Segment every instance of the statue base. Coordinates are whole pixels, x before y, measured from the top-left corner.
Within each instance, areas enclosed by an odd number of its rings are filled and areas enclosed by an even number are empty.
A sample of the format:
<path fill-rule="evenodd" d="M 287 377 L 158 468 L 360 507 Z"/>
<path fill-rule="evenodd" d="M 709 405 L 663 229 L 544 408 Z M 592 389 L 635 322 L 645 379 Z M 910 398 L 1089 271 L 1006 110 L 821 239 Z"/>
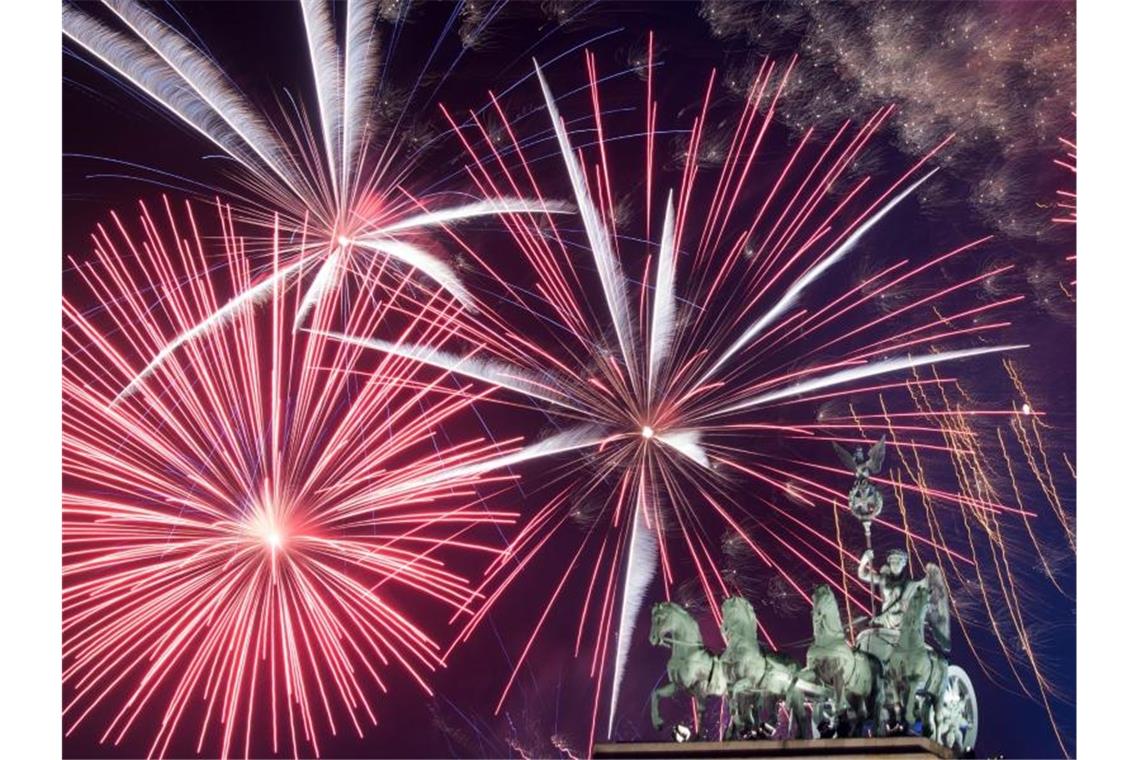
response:
<path fill-rule="evenodd" d="M 725 758 L 832 758 L 887 757 L 895 759 L 929 760 L 933 758 L 953 759 L 954 754 L 948 749 L 924 737 L 882 737 L 878 738 L 848 738 L 797 740 L 726 741 L 720 742 L 693 741 L 689 742 L 628 742 L 595 744 L 594 758 Z"/>

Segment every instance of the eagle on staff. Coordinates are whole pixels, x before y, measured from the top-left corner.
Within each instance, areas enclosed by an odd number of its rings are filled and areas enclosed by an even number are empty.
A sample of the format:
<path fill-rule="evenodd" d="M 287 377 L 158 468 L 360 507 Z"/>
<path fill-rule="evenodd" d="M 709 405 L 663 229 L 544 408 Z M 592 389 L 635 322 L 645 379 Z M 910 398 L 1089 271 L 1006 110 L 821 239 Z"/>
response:
<path fill-rule="evenodd" d="M 862 447 L 858 447 L 853 454 L 837 443 L 832 444 L 841 461 L 848 470 L 852 471 L 858 481 L 868 481 L 872 475 L 880 473 L 885 459 L 886 448 L 885 441 L 885 434 L 870 449 L 866 456 Z"/>

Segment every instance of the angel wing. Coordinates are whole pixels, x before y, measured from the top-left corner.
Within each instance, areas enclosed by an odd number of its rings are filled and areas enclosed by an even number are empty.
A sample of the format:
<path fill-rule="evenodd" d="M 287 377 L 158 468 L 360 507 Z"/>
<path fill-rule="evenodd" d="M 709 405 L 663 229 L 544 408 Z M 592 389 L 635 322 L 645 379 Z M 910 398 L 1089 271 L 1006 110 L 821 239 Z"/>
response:
<path fill-rule="evenodd" d="M 868 469 L 871 474 L 879 474 L 885 459 L 886 448 L 885 447 L 885 433 L 876 444 L 874 444 L 870 450 L 868 458 Z"/>
<path fill-rule="evenodd" d="M 858 471 L 858 465 L 851 453 L 841 446 L 834 442 L 832 443 L 833 447 L 839 457 L 840 460 L 848 470 L 854 473 Z"/>
<path fill-rule="evenodd" d="M 934 642 L 943 654 L 948 654 L 950 650 L 950 621 L 949 596 L 945 583 L 944 577 L 939 566 L 933 563 L 927 563 L 925 567 L 926 573 L 926 581 L 929 592 L 929 603 L 927 611 L 927 621 Z"/>

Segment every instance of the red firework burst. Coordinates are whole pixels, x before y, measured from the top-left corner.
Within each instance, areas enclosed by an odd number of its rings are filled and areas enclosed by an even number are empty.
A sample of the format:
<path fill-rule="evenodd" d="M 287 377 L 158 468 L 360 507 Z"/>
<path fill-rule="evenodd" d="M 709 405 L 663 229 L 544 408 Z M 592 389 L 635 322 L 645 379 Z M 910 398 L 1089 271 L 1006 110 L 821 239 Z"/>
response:
<path fill-rule="evenodd" d="M 102 724 L 101 740 L 118 744 L 133 731 L 154 731 L 150 755 L 209 750 L 223 756 L 284 751 L 320 753 L 320 736 L 378 721 L 373 705 L 392 666 L 428 689 L 426 674 L 444 664 L 442 651 L 419 616 L 429 601 L 461 615 L 477 596 L 453 565 L 463 555 L 497 556 L 481 534 L 515 515 L 485 508 L 472 492 L 477 473 L 440 480 L 433 473 L 503 452 L 478 441 L 440 442 L 434 432 L 444 421 L 456 426 L 476 396 L 441 379 L 413 382 L 408 360 L 385 358 L 366 371 L 352 370 L 359 350 L 292 328 L 301 293 L 282 284 L 267 290 L 264 307 L 236 310 L 226 323 L 178 349 L 129 397 L 116 399 L 123 387 L 161 348 L 217 311 L 220 303 L 278 272 L 254 275 L 228 211 L 219 206 L 220 235 L 205 242 L 190 211 L 180 223 L 167 202 L 158 220 L 143 206 L 138 237 L 119 221 L 93 235 L 95 260 L 74 266 L 92 300 L 63 300 L 64 642 L 65 732 L 94 721 Z M 391 316 L 364 296 L 318 303 L 314 319 L 326 329 L 338 319 L 365 331 Z M 385 266 L 378 260 L 363 275 L 374 282 Z M 409 283 L 406 276 L 390 285 L 394 299 Z"/>

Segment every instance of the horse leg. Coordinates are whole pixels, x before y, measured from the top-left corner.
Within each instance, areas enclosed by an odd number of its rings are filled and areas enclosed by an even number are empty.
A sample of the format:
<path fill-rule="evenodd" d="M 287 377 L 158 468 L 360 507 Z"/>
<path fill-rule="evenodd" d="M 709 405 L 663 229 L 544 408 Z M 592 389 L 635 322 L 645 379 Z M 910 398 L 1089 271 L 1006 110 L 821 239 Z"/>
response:
<path fill-rule="evenodd" d="M 872 683 L 868 692 L 863 699 L 863 711 L 860 726 L 860 736 L 875 736 L 874 731 L 878 721 L 877 715 L 878 705 L 878 697 L 876 691 L 875 684 Z"/>
<path fill-rule="evenodd" d="M 919 708 L 921 697 L 919 694 L 919 682 L 916 678 L 908 684 L 907 703 L 906 715 L 909 729 L 919 718 Z"/>
<path fill-rule="evenodd" d="M 849 700 L 843 679 L 842 674 L 837 674 L 832 680 L 831 685 L 836 697 L 837 734 L 841 727 L 845 728 L 844 736 L 850 732 L 850 719 L 849 715 L 850 711 Z"/>
<path fill-rule="evenodd" d="M 872 713 L 873 735 L 878 736 L 882 736 L 884 720 L 883 716 L 884 704 L 884 684 L 880 682 L 875 686 L 871 709 Z"/>
<path fill-rule="evenodd" d="M 771 712 L 772 707 L 775 703 L 775 696 L 765 691 L 758 699 L 755 705 L 752 715 L 754 722 L 754 728 L 759 732 L 761 728 Z"/>
<path fill-rule="evenodd" d="M 759 713 L 762 705 L 763 695 L 753 691 L 755 684 L 749 682 L 748 687 L 740 697 L 741 708 L 740 708 L 742 732 L 746 735 L 753 734 L 757 731 L 759 724 Z"/>
<path fill-rule="evenodd" d="M 767 692 L 755 690 L 754 682 L 742 697 L 742 721 L 743 729 L 746 735 L 755 735 L 759 729 L 760 721 L 760 714 L 763 709 L 767 699 Z"/>
<path fill-rule="evenodd" d="M 878 686 L 878 691 L 876 700 L 875 721 L 875 734 L 878 736 L 886 736 L 886 726 L 889 721 L 887 714 L 888 697 L 890 688 L 885 675 L 884 675 Z"/>
<path fill-rule="evenodd" d="M 741 716 L 741 693 L 747 686 L 746 679 L 738 679 L 731 684 L 728 690 L 727 697 L 729 701 L 730 711 L 730 719 L 729 738 L 739 738 L 743 733 L 744 728 Z"/>
<path fill-rule="evenodd" d="M 876 660 L 871 662 L 871 685 L 868 700 L 869 704 L 872 736 L 881 736 L 884 722 L 883 714 L 884 704 L 884 693 L 886 686 L 886 679 L 885 668 Z"/>
<path fill-rule="evenodd" d="M 891 677 L 888 682 L 884 707 L 885 707 L 886 718 L 884 722 L 884 726 L 883 735 L 889 735 L 895 731 L 894 727 L 896 723 L 901 722 L 904 718 L 900 713 L 903 696 L 900 692 L 900 687 L 901 681 L 896 677 Z"/>
<path fill-rule="evenodd" d="M 651 705 L 651 719 L 655 730 L 661 730 L 663 723 L 660 716 L 659 709 L 659 702 L 662 697 L 669 698 L 673 697 L 676 691 L 676 685 L 673 681 L 653 691 Z"/>
<path fill-rule="evenodd" d="M 924 721 L 924 734 L 938 742 L 940 727 L 938 721 L 938 715 L 940 707 L 941 695 L 941 690 L 936 694 L 934 699 L 930 700 Z"/>
<path fill-rule="evenodd" d="M 744 696 L 743 715 L 743 723 L 746 734 L 755 734 L 759 725 L 759 719 L 758 715 L 761 708 L 763 696 L 758 694 L 751 692 Z"/>
<path fill-rule="evenodd" d="M 856 715 L 857 720 L 855 734 L 860 737 L 864 735 L 866 725 L 872 711 L 875 688 L 875 674 L 873 666 L 869 661 L 865 661 L 866 667 L 865 680 L 861 687 Z"/>
<path fill-rule="evenodd" d="M 796 734 L 802 739 L 809 739 L 813 738 L 811 722 L 807 720 L 802 691 L 796 687 L 794 680 L 785 695 L 785 701 L 796 724 Z"/>
<path fill-rule="evenodd" d="M 757 724 L 756 715 L 758 708 L 757 696 L 750 691 L 742 696 L 741 713 L 741 730 L 742 736 L 746 738 L 754 733 Z"/>
<path fill-rule="evenodd" d="M 862 728 L 866 718 L 867 709 L 866 705 L 867 699 L 865 695 L 860 694 L 852 696 L 853 710 L 853 724 L 851 728 L 851 734 L 854 736 L 862 736 Z"/>

